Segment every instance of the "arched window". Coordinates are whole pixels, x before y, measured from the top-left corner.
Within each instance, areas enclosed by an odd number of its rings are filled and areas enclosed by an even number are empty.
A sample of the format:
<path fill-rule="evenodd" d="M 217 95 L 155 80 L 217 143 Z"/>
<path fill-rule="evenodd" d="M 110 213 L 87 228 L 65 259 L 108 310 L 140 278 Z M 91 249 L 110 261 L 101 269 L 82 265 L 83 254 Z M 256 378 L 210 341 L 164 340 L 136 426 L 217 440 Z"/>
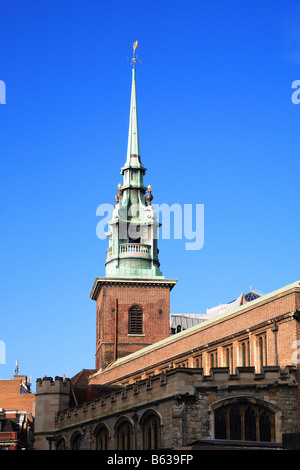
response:
<path fill-rule="evenodd" d="M 233 354 L 233 347 L 234 346 L 230 345 L 225 348 L 225 359 L 226 367 L 229 368 L 230 373 L 233 373 L 234 371 Z"/>
<path fill-rule="evenodd" d="M 246 367 L 246 344 L 244 341 L 242 344 L 242 366 L 245 367 Z"/>
<path fill-rule="evenodd" d="M 250 344 L 249 340 L 243 340 L 241 344 L 241 364 L 243 367 L 250 366 Z"/>
<path fill-rule="evenodd" d="M 132 450 L 132 427 L 130 422 L 126 420 L 121 422 L 121 423 L 117 428 L 117 450 Z"/>
<path fill-rule="evenodd" d="M 227 422 L 226 415 L 223 409 L 222 408 L 215 410 L 215 439 L 227 439 Z"/>
<path fill-rule="evenodd" d="M 143 419 L 141 421 L 143 440 L 143 450 L 153 450 L 161 448 L 160 431 L 160 420 L 158 414 L 150 413 Z"/>
<path fill-rule="evenodd" d="M 143 315 L 142 310 L 139 306 L 135 305 L 129 309 L 129 334 L 142 334 L 143 332 Z"/>
<path fill-rule="evenodd" d="M 271 440 L 271 430 L 270 415 L 264 411 L 260 414 L 259 422 L 259 426 L 260 440 L 263 441 L 270 442 Z"/>
<path fill-rule="evenodd" d="M 71 441 L 71 450 L 79 450 L 80 448 L 80 446 L 81 436 L 79 432 L 77 432 L 72 436 Z"/>
<path fill-rule="evenodd" d="M 267 339 L 266 334 L 264 334 L 259 336 L 258 336 L 257 340 L 258 356 L 258 360 L 260 369 L 264 366 L 268 365 L 267 364 Z"/>
<path fill-rule="evenodd" d="M 218 367 L 218 355 L 217 350 L 215 350 L 211 352 L 210 355 L 209 360 L 210 358 L 210 362 L 209 364 L 210 368 Z"/>
<path fill-rule="evenodd" d="M 95 433 L 95 438 L 96 450 L 108 450 L 108 439 L 109 435 L 108 434 L 108 430 L 104 425 L 100 425 L 99 429 L 98 427 Z"/>
<path fill-rule="evenodd" d="M 62 437 L 60 437 L 57 441 L 55 446 L 56 450 L 65 450 L 66 446 L 65 443 L 65 439 Z"/>
<path fill-rule="evenodd" d="M 201 355 L 197 357 L 194 362 L 194 367 L 198 368 L 202 368 L 203 366 L 203 359 L 202 355 Z"/>
<path fill-rule="evenodd" d="M 271 442 L 275 440 L 275 417 L 273 412 L 259 404 L 251 404 L 251 406 L 247 400 L 243 401 L 238 401 L 238 403 L 230 403 L 217 408 L 214 413 L 215 439 L 241 440 L 245 440 Z"/>
<path fill-rule="evenodd" d="M 230 435 L 230 439 L 233 440 L 241 440 L 241 415 L 240 410 L 237 406 L 232 406 L 230 410 L 229 419 Z"/>
<path fill-rule="evenodd" d="M 256 423 L 257 419 L 255 411 L 253 407 L 252 406 L 248 406 L 245 411 L 245 415 L 244 420 L 245 418 L 245 439 L 248 440 L 252 441 L 256 441 Z"/>

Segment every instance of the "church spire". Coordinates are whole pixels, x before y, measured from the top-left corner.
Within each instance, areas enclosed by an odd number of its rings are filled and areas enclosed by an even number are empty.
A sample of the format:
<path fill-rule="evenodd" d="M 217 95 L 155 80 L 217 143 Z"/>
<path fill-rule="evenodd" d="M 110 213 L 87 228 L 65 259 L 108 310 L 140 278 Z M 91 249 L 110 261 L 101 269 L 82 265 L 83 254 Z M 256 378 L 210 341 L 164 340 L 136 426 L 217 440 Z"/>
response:
<path fill-rule="evenodd" d="M 127 158 L 127 164 L 130 165 L 131 159 L 135 158 L 140 159 L 139 137 L 138 126 L 137 104 L 136 95 L 136 87 L 135 74 L 136 70 L 134 67 L 132 70 L 132 77 L 131 100 L 130 110 L 129 131 L 128 135 Z"/>
<path fill-rule="evenodd" d="M 138 125 L 137 99 L 136 92 L 136 70 L 135 66 L 137 62 L 140 62 L 135 54 L 136 46 L 137 48 L 138 40 L 133 45 L 133 57 L 131 61 L 132 67 L 132 74 L 131 97 L 130 110 L 129 127 L 128 138 L 127 153 L 126 166 L 132 166 L 136 167 L 141 163 L 140 158 L 139 134 Z"/>
<path fill-rule="evenodd" d="M 125 164 L 121 171 L 123 178 L 123 184 L 119 183 L 111 221 L 108 222 L 109 230 L 106 234 L 109 243 L 105 265 L 105 277 L 96 279 L 91 294 L 91 298 L 97 301 L 97 323 L 96 368 L 102 370 L 120 358 L 152 343 L 167 338 L 170 331 L 170 291 L 176 283 L 176 280 L 165 279 L 160 269 L 157 242 L 160 224 L 157 219 L 151 186 L 145 187 L 143 181 L 146 171 L 141 163 L 139 145 L 136 95 L 135 70 L 137 59 L 135 52 L 137 40 L 133 47 L 131 96 L 127 159 Z"/>
<path fill-rule="evenodd" d="M 137 41 L 133 45 L 131 98 L 127 155 L 125 166 L 120 170 L 123 177 L 123 184 L 119 183 L 112 220 L 109 222 L 110 230 L 107 234 L 109 241 L 109 247 L 107 251 L 106 270 L 106 277 L 143 278 L 152 279 L 163 278 L 159 265 L 157 243 L 157 231 L 161 224 L 157 220 L 157 215 L 151 202 L 153 198 L 150 185 L 148 185 L 148 192 L 145 197 L 147 189 L 144 185 L 143 180 L 146 171 L 141 162 L 140 156 L 138 126 L 136 91 L 135 75 L 136 71 L 135 66 L 138 61 L 135 52 Z"/>

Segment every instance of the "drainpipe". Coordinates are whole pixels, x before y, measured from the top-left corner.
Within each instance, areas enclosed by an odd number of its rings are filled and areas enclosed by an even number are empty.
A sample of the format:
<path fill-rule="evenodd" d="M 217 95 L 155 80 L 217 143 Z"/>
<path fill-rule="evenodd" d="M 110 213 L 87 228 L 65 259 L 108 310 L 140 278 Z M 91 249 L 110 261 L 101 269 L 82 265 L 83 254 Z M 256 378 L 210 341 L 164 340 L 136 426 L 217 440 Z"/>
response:
<path fill-rule="evenodd" d="M 278 356 L 277 339 L 278 326 L 275 321 L 274 324 L 274 325 L 271 329 L 271 330 L 274 334 L 274 340 L 275 358 L 275 365 L 278 366 Z"/>
<path fill-rule="evenodd" d="M 187 443 L 187 418 L 186 405 L 187 404 L 183 403 L 182 418 L 182 444 L 184 447 Z"/>
<path fill-rule="evenodd" d="M 113 308 L 111 308 L 111 312 L 114 313 L 115 313 L 115 325 L 114 340 L 115 338 L 114 347 L 114 354 L 113 359 L 106 367 L 107 370 L 117 359 L 117 353 L 118 335 L 118 299 L 115 299 L 115 307 Z"/>
<path fill-rule="evenodd" d="M 117 353 L 118 335 L 118 300 L 116 297 L 115 302 L 115 337 L 114 354 L 114 361 L 118 360 L 117 359 Z"/>
<path fill-rule="evenodd" d="M 136 412 L 132 415 L 132 418 L 134 422 L 134 450 L 137 450 L 137 436 L 138 428 L 137 430 L 138 416 Z"/>
<path fill-rule="evenodd" d="M 104 287 L 103 292 L 103 337 L 102 344 L 103 342 L 102 355 L 102 363 L 99 365 L 103 368 L 105 368 L 105 345 L 106 327 L 106 290 Z"/>

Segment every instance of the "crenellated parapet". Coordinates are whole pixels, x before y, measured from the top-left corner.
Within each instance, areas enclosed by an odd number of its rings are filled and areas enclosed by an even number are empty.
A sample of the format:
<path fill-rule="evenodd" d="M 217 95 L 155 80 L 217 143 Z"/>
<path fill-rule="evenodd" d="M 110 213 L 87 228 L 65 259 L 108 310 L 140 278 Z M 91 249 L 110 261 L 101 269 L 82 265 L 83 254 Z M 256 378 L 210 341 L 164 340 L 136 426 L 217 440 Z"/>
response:
<path fill-rule="evenodd" d="M 296 366 L 287 366 L 284 370 L 276 366 L 264 367 L 258 375 L 254 367 L 239 367 L 232 374 L 229 368 L 223 367 L 210 368 L 210 374 L 205 374 L 202 368 L 173 367 L 171 363 L 169 368 L 162 372 L 147 376 L 126 385 L 122 385 L 107 393 L 103 390 L 101 396 L 76 406 L 70 407 L 69 397 L 66 392 L 71 386 L 70 380 L 45 378 L 37 380 L 36 449 L 48 449 L 50 440 L 56 446 L 59 438 L 63 435 L 67 446 L 71 446 L 72 439 L 76 432 L 80 432 L 82 436 L 82 448 L 94 448 L 95 443 L 94 439 L 97 429 L 103 426 L 108 429 L 111 440 L 111 449 L 117 448 L 114 441 L 120 420 L 124 419 L 131 423 L 134 415 L 140 427 L 147 413 L 156 413 L 165 429 L 164 446 L 174 445 L 169 435 L 176 435 L 188 419 L 193 425 L 187 428 L 187 440 L 191 441 L 196 438 L 214 438 L 214 412 L 221 406 L 237 403 L 241 406 L 246 403 L 261 407 L 273 413 L 276 439 L 280 441 L 282 432 L 294 432 L 297 424 L 295 418 L 295 402 L 298 392 L 297 373 Z M 281 416 L 286 416 L 286 421 L 282 421 Z"/>
<path fill-rule="evenodd" d="M 65 379 L 61 377 L 44 377 L 43 379 L 39 378 L 36 382 L 36 405 L 35 430 L 36 448 L 43 450 L 47 450 L 49 446 L 46 438 L 55 430 L 55 425 L 54 416 L 57 411 L 67 408 L 70 400 L 71 384 L 70 379 Z"/>
<path fill-rule="evenodd" d="M 57 430 L 92 420 L 104 419 L 110 416 L 118 416 L 133 408 L 137 410 L 162 402 L 172 400 L 179 401 L 197 401 L 197 390 L 215 388 L 215 390 L 227 390 L 234 394 L 238 389 L 247 388 L 251 394 L 253 389 L 259 389 L 283 385 L 291 387 L 297 386 L 296 375 L 296 368 L 292 366 L 286 367 L 284 371 L 277 367 L 264 367 L 260 374 L 256 373 L 253 367 L 238 367 L 235 374 L 231 374 L 229 368 L 212 368 L 209 375 L 204 374 L 203 369 L 187 368 L 171 368 L 166 371 L 135 382 L 125 386 L 120 386 L 120 389 L 92 401 L 83 404 L 79 406 L 58 411 L 55 416 L 55 426 Z"/>
<path fill-rule="evenodd" d="M 38 378 L 36 381 L 36 395 L 45 394 L 70 394 L 70 390 L 71 382 L 69 378 L 65 378 L 57 376 L 54 379 L 51 377 Z"/>
<path fill-rule="evenodd" d="M 222 383 L 228 386 L 241 386 L 246 383 L 249 386 L 255 386 L 259 387 L 263 386 L 284 384 L 288 382 L 291 385 L 297 385 L 296 367 L 291 365 L 292 366 L 286 366 L 284 370 L 281 370 L 279 366 L 267 366 L 263 367 L 260 373 L 257 373 L 255 367 L 237 367 L 234 374 L 230 373 L 230 369 L 226 367 L 222 367 L 210 368 L 210 375 L 204 375 L 202 370 L 200 377 L 194 386 L 212 386 L 210 387 L 218 386 Z"/>

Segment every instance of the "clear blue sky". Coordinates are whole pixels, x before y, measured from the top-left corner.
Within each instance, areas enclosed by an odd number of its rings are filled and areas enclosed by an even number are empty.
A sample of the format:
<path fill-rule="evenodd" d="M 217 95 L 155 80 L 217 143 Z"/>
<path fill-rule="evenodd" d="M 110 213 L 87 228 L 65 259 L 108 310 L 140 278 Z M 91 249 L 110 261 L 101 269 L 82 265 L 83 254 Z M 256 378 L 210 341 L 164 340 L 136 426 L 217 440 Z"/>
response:
<path fill-rule="evenodd" d="M 20 372 L 36 378 L 66 374 L 69 378 L 82 369 L 94 367 L 95 341 L 95 304 L 89 297 L 95 277 L 103 275 L 107 244 L 96 237 L 96 209 L 100 203 L 113 203 L 121 177 L 120 168 L 125 163 L 129 114 L 131 75 L 129 58 L 134 40 L 139 40 L 137 53 L 142 62 L 137 69 L 137 91 L 142 162 L 147 169 L 145 182 L 152 185 L 155 203 L 205 204 L 205 241 L 202 251 L 185 251 L 185 240 L 161 240 L 159 244 L 161 266 L 164 276 L 179 279 L 171 295 L 172 313 L 204 313 L 206 309 L 232 300 L 250 287 L 268 293 L 299 279 L 299 196 L 300 106 L 291 103 L 292 81 L 300 79 L 300 57 L 299 2 L 290 0 L 272 1 L 243 0 L 125 1 L 31 0 L 27 1 L 1 0 L 0 61 L 0 79 L 6 83 L 6 105 L 0 105 L 0 156 L 1 184 L 0 279 L 1 339 L 6 344 L 6 364 L 0 364 L 0 378 L 12 378 L 16 360 L 20 360 Z"/>

